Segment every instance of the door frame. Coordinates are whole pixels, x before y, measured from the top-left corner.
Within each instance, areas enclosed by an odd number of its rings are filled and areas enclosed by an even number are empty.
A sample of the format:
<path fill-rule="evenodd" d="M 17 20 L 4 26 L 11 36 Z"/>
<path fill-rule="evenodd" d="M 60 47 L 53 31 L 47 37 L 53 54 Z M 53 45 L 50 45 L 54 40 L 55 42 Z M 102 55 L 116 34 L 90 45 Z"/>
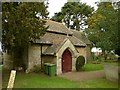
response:
<path fill-rule="evenodd" d="M 68 49 L 65 49 L 62 55 L 61 60 L 61 65 L 62 63 L 61 67 L 62 73 L 71 72 L 72 70 L 72 55 L 71 51 L 67 48 Z M 69 54 L 69 58 L 68 56 L 64 56 L 66 55 Z M 68 60 L 67 61 L 67 59 L 68 59 Z M 70 61 L 69 62 L 69 60 L 70 60 Z M 67 64 L 67 65 L 66 66 L 66 64 Z M 69 64 L 69 65 L 68 66 L 68 64 Z"/>

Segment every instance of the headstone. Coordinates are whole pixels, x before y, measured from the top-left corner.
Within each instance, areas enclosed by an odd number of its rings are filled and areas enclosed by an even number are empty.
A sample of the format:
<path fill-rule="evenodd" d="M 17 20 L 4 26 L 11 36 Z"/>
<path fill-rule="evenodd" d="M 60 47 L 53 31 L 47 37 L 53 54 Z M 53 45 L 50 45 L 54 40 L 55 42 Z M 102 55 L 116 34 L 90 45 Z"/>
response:
<path fill-rule="evenodd" d="M 118 66 L 110 65 L 111 64 L 106 64 L 104 65 L 104 69 L 106 76 L 106 77 L 108 80 L 118 82 L 118 77 L 119 79 L 118 72 Z"/>
<path fill-rule="evenodd" d="M 14 70 L 12 70 L 10 76 L 7 88 L 13 88 L 15 78 L 16 74 L 16 71 Z"/>

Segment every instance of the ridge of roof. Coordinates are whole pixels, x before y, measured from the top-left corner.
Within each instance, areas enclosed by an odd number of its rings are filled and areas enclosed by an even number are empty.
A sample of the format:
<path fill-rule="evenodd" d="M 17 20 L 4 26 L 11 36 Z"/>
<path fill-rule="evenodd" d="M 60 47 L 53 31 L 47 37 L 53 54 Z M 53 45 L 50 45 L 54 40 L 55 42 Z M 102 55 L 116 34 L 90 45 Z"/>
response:
<path fill-rule="evenodd" d="M 63 23 L 54 21 L 52 20 L 47 20 L 47 22 L 51 22 L 59 24 L 63 24 L 64 25 Z"/>
<path fill-rule="evenodd" d="M 60 34 L 62 33 L 72 35 L 74 33 L 72 31 L 67 28 L 65 24 L 58 22 L 50 20 L 45 20 L 47 21 L 46 24 L 47 25 L 49 26 L 47 30 L 47 31 L 56 32 Z"/>

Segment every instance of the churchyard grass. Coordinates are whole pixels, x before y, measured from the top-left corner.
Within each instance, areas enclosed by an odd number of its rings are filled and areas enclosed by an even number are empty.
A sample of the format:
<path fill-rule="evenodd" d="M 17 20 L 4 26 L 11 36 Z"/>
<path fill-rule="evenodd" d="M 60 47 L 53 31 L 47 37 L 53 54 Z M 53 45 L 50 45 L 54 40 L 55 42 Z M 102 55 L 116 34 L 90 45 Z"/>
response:
<path fill-rule="evenodd" d="M 31 74 L 18 73 L 16 78 L 14 87 L 17 88 L 116 88 L 118 87 L 117 83 L 114 83 L 105 79 L 106 78 L 100 78 L 92 80 L 76 81 L 71 81 L 58 76 L 52 77 L 42 74 L 30 73 Z"/>
<path fill-rule="evenodd" d="M 114 82 L 112 82 L 108 80 L 104 77 L 103 78 L 99 78 L 91 80 L 75 81 L 71 81 L 61 77 L 57 76 L 51 77 L 46 75 L 42 73 L 29 73 L 27 74 L 23 72 L 17 72 L 16 74 L 15 85 L 14 83 L 14 88 L 117 88 L 118 86 L 118 84 Z M 99 64 L 94 64 L 90 63 L 86 64 L 82 69 L 82 71 L 90 71 L 103 70 L 103 66 L 105 63 L 103 62 Z M 10 71 L 6 70 L 3 69 L 3 87 L 5 88 L 7 86 L 10 73 Z"/>
<path fill-rule="evenodd" d="M 82 69 L 84 71 L 91 71 L 102 70 L 103 68 L 103 64 L 102 63 L 98 64 L 87 63 L 89 64 L 85 64 Z"/>
<path fill-rule="evenodd" d="M 104 69 L 104 65 L 107 64 L 115 65 L 116 66 L 120 66 L 120 63 L 119 65 L 117 61 L 107 60 L 106 61 L 102 61 L 99 63 L 98 64 L 88 63 L 83 66 L 82 71 L 90 71 L 103 70 Z"/>
<path fill-rule="evenodd" d="M 17 72 L 15 81 L 14 88 L 116 88 L 118 87 L 117 83 L 112 82 L 107 80 L 105 77 L 101 78 L 99 78 L 91 80 L 75 81 L 71 81 L 61 77 L 57 76 L 55 76 L 51 77 L 46 75 L 42 73 L 29 73 L 27 74 L 23 72 Z M 6 85 L 3 85 L 4 89 L 6 87 L 9 74 L 4 74 L 4 77 L 3 84 L 6 84 Z M 5 79 L 5 83 L 4 81 Z"/>
<path fill-rule="evenodd" d="M 80 88 L 114 88 L 118 88 L 118 83 L 112 82 L 108 80 L 104 77 L 100 78 L 94 79 L 93 80 L 89 80 L 79 81 Z M 113 89 L 113 90 L 114 90 L 115 89 Z"/>

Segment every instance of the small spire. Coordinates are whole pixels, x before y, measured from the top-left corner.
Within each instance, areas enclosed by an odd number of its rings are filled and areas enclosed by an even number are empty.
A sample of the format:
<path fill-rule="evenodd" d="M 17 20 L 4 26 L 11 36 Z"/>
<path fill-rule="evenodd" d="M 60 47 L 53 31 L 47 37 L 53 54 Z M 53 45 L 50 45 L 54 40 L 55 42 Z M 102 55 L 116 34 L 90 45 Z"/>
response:
<path fill-rule="evenodd" d="M 69 37 L 68 33 L 67 32 L 67 37 Z"/>
<path fill-rule="evenodd" d="M 65 25 L 64 20 L 63 18 L 62 20 L 62 24 Z"/>

